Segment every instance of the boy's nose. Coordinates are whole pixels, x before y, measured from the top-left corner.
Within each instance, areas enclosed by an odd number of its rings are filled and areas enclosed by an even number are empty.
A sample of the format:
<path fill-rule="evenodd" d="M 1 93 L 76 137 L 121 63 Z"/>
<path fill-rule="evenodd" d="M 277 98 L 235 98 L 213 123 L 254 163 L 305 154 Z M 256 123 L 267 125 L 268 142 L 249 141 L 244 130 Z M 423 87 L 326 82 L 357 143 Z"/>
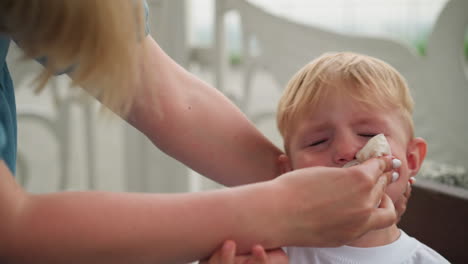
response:
<path fill-rule="evenodd" d="M 337 143 L 335 146 L 335 152 L 333 158 L 333 162 L 338 165 L 342 166 L 355 158 L 356 153 L 360 150 L 358 145 L 351 141 L 342 141 Z"/>

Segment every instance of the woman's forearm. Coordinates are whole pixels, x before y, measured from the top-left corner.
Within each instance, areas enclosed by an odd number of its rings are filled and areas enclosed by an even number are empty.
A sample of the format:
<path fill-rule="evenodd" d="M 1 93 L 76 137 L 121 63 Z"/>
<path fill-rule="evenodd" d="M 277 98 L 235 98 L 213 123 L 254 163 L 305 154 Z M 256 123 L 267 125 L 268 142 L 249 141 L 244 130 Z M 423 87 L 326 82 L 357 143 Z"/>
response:
<path fill-rule="evenodd" d="M 218 91 L 189 73 L 178 65 L 163 52 L 149 35 L 146 40 L 146 56 L 142 79 L 143 87 L 136 99 L 127 120 L 151 139 L 159 148 L 205 176 L 226 185 L 231 186 L 272 179 L 280 174 L 276 161 L 281 151 L 262 135 L 237 107 Z"/>
<path fill-rule="evenodd" d="M 38 195 L 28 195 L 14 198 L 25 201 L 17 208 L 16 213 L 9 212 L 2 219 L 2 235 L 0 239 L 0 260 L 9 263 L 103 263 L 185 263 L 208 256 L 214 250 L 226 239 L 234 239 L 244 252 L 257 242 L 266 245 L 279 245 L 279 241 L 273 241 L 275 229 L 271 230 L 270 217 L 262 216 L 261 212 L 274 212 L 274 208 L 269 208 L 267 198 L 258 195 L 260 189 L 264 188 L 266 184 L 203 193 L 181 194 L 142 194 L 98 192 L 67 192 Z"/>

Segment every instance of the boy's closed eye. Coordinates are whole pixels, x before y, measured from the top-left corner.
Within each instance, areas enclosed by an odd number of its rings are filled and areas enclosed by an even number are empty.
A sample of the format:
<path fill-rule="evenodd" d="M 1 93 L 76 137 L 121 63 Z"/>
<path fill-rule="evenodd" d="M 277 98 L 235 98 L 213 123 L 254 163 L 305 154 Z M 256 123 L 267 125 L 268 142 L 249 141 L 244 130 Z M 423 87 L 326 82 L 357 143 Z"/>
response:
<path fill-rule="evenodd" d="M 312 146 L 317 146 L 327 141 L 325 139 L 323 140 L 316 141 L 308 145 L 311 146 L 314 147 Z"/>
<path fill-rule="evenodd" d="M 363 137 L 367 137 L 371 138 L 377 135 L 379 133 L 363 133 L 359 134 L 359 136 Z"/>
<path fill-rule="evenodd" d="M 321 144 L 326 142 L 328 140 L 326 139 L 323 139 L 315 141 L 314 142 L 308 145 L 309 146 L 314 147 L 312 146 L 317 146 Z"/>
<path fill-rule="evenodd" d="M 314 141 L 312 143 L 307 146 L 311 146 L 310 147 L 321 145 L 320 144 L 324 143 L 329 139 L 322 139 Z M 357 134 L 362 137 L 371 138 L 377 135 L 379 133 L 359 133 L 361 134 Z"/>

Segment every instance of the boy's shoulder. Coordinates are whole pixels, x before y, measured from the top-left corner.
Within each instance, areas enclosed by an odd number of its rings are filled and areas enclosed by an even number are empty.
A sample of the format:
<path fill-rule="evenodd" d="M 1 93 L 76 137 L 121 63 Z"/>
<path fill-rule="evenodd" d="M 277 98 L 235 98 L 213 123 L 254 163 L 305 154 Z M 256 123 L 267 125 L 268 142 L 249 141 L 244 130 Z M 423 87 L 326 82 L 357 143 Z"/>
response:
<path fill-rule="evenodd" d="M 429 247 L 412 237 L 401 231 L 401 235 L 398 240 L 390 244 L 378 247 L 364 248 L 345 246 L 334 248 L 289 247 L 285 248 L 290 260 L 290 264 L 304 264 L 308 263 L 323 264 L 337 264 L 356 263 L 369 264 L 373 263 L 388 264 L 393 264 L 397 263 L 406 264 L 439 264 L 450 263 L 445 258 Z"/>
<path fill-rule="evenodd" d="M 450 262 L 433 249 L 422 243 L 416 240 L 419 245 L 418 250 L 414 252 L 413 256 L 412 257 L 412 261 L 406 263 L 418 263 L 439 264 L 450 263 Z"/>

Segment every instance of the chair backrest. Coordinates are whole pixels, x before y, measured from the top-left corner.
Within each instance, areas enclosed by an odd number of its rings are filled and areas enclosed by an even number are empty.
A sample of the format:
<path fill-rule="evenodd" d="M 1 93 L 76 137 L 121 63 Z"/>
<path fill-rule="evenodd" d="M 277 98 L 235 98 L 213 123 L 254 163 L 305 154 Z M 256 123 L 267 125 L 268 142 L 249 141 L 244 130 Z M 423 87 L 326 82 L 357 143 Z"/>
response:
<path fill-rule="evenodd" d="M 299 24 L 273 15 L 246 1 L 229 0 L 225 2 L 226 10 L 235 10 L 240 13 L 244 46 L 243 50 L 247 71 L 245 83 L 246 97 L 241 100 L 240 105 L 256 101 L 249 98 L 250 84 L 255 71 L 261 68 L 271 74 L 282 89 L 294 72 L 311 60 L 324 52 L 337 51 L 350 51 L 362 53 L 382 59 L 392 65 L 404 75 L 409 84 L 416 103 L 414 117 L 417 135 L 425 138 L 428 142 L 428 159 L 455 165 L 466 166 L 468 155 L 468 135 L 468 120 L 465 116 L 468 112 L 468 87 L 467 70 L 463 47 L 468 21 L 468 0 L 453 0 L 448 2 L 439 16 L 428 41 L 427 54 L 423 56 L 419 55 L 416 50 L 392 39 L 345 35 L 311 26 Z M 249 51 L 253 38 L 260 53 L 254 57 Z M 270 118 L 275 115 L 273 109 L 270 115 L 263 113 L 261 117 Z M 258 121 L 254 116 L 253 121 Z"/>

